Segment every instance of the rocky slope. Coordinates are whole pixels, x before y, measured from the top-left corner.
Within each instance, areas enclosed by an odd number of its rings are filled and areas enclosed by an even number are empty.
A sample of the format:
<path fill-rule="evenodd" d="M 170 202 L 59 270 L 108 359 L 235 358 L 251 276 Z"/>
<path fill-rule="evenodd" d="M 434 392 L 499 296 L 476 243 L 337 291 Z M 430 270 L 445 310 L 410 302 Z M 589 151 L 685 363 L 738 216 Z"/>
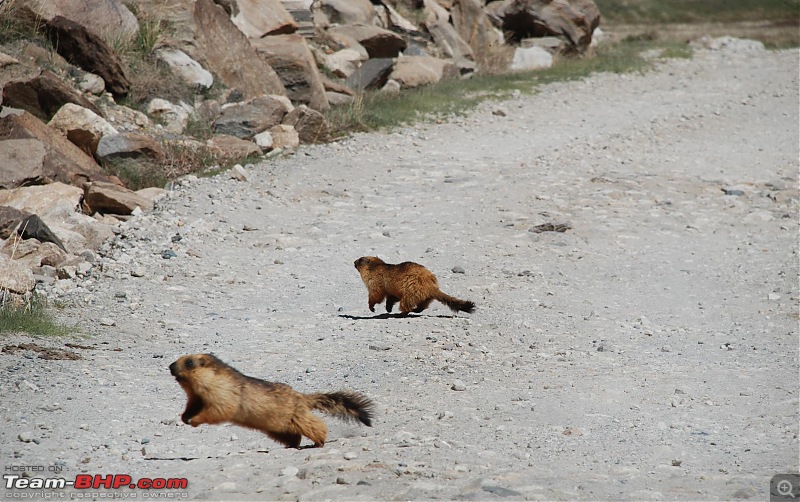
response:
<path fill-rule="evenodd" d="M 95 267 L 83 281 L 56 282 L 50 292 L 69 305 L 59 314 L 82 333 L 64 341 L 9 337 L 3 345 L 40 344 L 0 353 L 2 465 L 63 466 L 62 475 L 124 473 L 137 477 L 188 478 L 191 497 L 248 500 L 538 499 L 764 499 L 771 475 L 798 470 L 798 262 L 797 257 L 798 51 L 766 52 L 731 40 L 690 60 L 670 60 L 646 75 L 599 75 L 584 81 L 546 86 L 539 94 L 481 107 L 476 113 L 445 123 L 358 136 L 330 145 L 305 147 L 292 157 L 248 167 L 246 182 L 224 174 L 208 179 L 185 178 L 149 213 L 132 217 L 100 250 Z M 185 397 L 166 367 L 181 354 L 211 351 L 247 374 L 287 383 L 304 392 L 350 388 L 366 393 L 379 405 L 373 429 L 335 423 L 324 449 L 283 450 L 262 434 L 230 426 L 190 428 L 179 421 Z M 405 319 L 372 314 L 352 260 L 364 254 L 423 263 L 438 275 L 444 291 L 477 302 L 476 314 L 453 316 L 440 305 Z M 565 232 L 537 232 L 542 224 L 569 226 Z M 73 361 L 53 348 L 79 355 Z"/>

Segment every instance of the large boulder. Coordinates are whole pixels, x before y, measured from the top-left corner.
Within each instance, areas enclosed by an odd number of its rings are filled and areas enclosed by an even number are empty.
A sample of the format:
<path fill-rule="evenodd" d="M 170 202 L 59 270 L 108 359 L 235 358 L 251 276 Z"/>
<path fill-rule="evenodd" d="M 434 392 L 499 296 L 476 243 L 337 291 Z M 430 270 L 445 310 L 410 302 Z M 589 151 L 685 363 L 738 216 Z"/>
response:
<path fill-rule="evenodd" d="M 55 182 L 59 182 L 81 186 L 87 181 L 112 181 L 91 157 L 63 136 L 29 113 L 25 112 L 19 115 L 10 115 L 0 118 L 0 145 L 6 140 L 30 139 L 40 142 L 45 151 L 44 156 L 27 184 L 41 184 Z M 6 179 L 0 185 L 6 188 L 10 188 L 22 185 L 11 183 Z"/>
<path fill-rule="evenodd" d="M 325 67 L 334 75 L 340 78 L 348 78 L 368 57 L 364 57 L 359 51 L 349 48 L 345 48 L 329 54 L 325 58 Z"/>
<path fill-rule="evenodd" d="M 223 159 L 239 159 L 261 154 L 261 146 L 251 141 L 244 140 L 230 135 L 221 134 L 213 136 L 206 141 L 206 147 L 215 155 Z"/>
<path fill-rule="evenodd" d="M 373 89 L 379 89 L 387 82 L 394 66 L 394 58 L 375 58 L 367 61 L 348 77 L 346 84 L 349 88 L 362 90 Z"/>
<path fill-rule="evenodd" d="M 48 22 L 57 16 L 61 16 L 79 24 L 105 39 L 120 38 L 124 40 L 131 40 L 136 36 L 139 30 L 139 25 L 136 18 L 123 2 L 116 0 L 25 0 L 22 4 L 23 10 L 27 11 L 28 16 Z"/>
<path fill-rule="evenodd" d="M 399 82 L 402 88 L 409 88 L 433 84 L 437 83 L 444 78 L 455 78 L 459 76 L 459 72 L 455 65 L 452 61 L 440 59 L 432 57 L 416 56 L 405 56 L 398 59 L 389 78 Z"/>
<path fill-rule="evenodd" d="M 62 16 L 56 16 L 45 24 L 48 37 L 58 53 L 70 62 L 89 72 L 96 74 L 103 78 L 107 90 L 117 98 L 125 97 L 130 89 L 130 83 L 123 68 L 121 61 L 112 48 L 99 36 L 88 30 L 83 26 Z"/>
<path fill-rule="evenodd" d="M 156 57 L 169 66 L 171 70 L 190 86 L 202 87 L 207 89 L 211 87 L 214 82 L 213 75 L 192 58 L 182 51 L 174 48 L 164 47 L 155 51 Z"/>
<path fill-rule="evenodd" d="M 70 103 L 63 106 L 53 117 L 48 126 L 60 131 L 74 144 L 92 156 L 97 149 L 97 145 L 102 137 L 109 134 L 117 134 L 118 132 L 110 123 L 89 109 Z"/>
<path fill-rule="evenodd" d="M 0 292 L 4 291 L 8 291 L 15 294 L 24 294 L 32 290 L 36 283 L 30 268 L 26 263 L 19 262 L 10 258 L 4 253 L 0 253 L 0 270 L 4 271 L 0 275 Z"/>
<path fill-rule="evenodd" d="M 107 161 L 112 161 L 120 159 L 140 159 L 144 158 L 159 161 L 163 159 L 165 155 L 163 148 L 157 141 L 148 135 L 131 132 L 123 132 L 123 133 L 104 135 L 100 140 L 96 151 L 96 155 L 100 160 Z"/>
<path fill-rule="evenodd" d="M 107 214 L 115 214 L 126 215 L 131 214 L 138 206 L 141 210 L 148 211 L 153 210 L 153 205 L 152 201 L 124 187 L 109 183 L 95 182 L 86 184 L 84 190 L 84 204 L 89 208 L 91 213 L 97 212 Z"/>
<path fill-rule="evenodd" d="M 305 144 L 322 143 L 330 141 L 330 130 L 323 114 L 304 105 L 301 105 L 297 107 L 284 118 L 284 124 L 293 126 L 297 132 L 300 142 Z"/>
<path fill-rule="evenodd" d="M 436 19 L 432 19 L 424 23 L 426 29 L 436 45 L 442 52 L 447 57 L 455 59 L 473 59 L 472 47 L 461 37 L 453 26 L 449 22 Z"/>
<path fill-rule="evenodd" d="M 376 12 L 372 4 L 369 0 L 315 0 L 311 7 L 313 15 L 314 24 L 319 30 L 324 30 L 331 26 L 337 25 L 356 24 L 373 24 L 376 18 Z"/>
<path fill-rule="evenodd" d="M 75 104 L 99 114 L 100 112 L 92 103 L 61 80 L 58 76 L 47 70 L 43 70 L 40 74 L 28 80 L 8 82 L 2 87 L 2 101 L 4 105 L 25 110 L 42 120 L 50 120 L 57 111 L 64 105 L 68 103 Z"/>
<path fill-rule="evenodd" d="M 272 138 L 272 149 L 290 149 L 298 147 L 300 143 L 299 136 L 293 126 L 285 124 L 280 124 L 271 128 L 269 132 Z"/>
<path fill-rule="evenodd" d="M 47 242 L 51 242 L 66 252 L 66 249 L 61 241 L 38 215 L 32 214 L 21 221 L 17 230 L 17 234 L 23 239 L 35 239 L 42 243 Z"/>
<path fill-rule="evenodd" d="M 171 133 L 182 134 L 188 123 L 190 115 L 193 110 L 191 107 L 183 103 L 177 105 L 161 98 L 154 98 L 147 104 L 147 113 L 161 123 L 166 131 Z"/>
<path fill-rule="evenodd" d="M 534 46 L 525 48 L 521 47 L 516 48 L 509 69 L 513 71 L 518 71 L 542 69 L 550 68 L 553 63 L 553 56 L 550 52 L 543 48 Z"/>
<path fill-rule="evenodd" d="M 389 3 L 383 3 L 382 6 L 386 11 L 387 25 L 386 27 L 394 31 L 398 31 L 407 33 L 411 35 L 417 35 L 421 33 L 421 29 L 415 24 L 404 17 Z"/>
<path fill-rule="evenodd" d="M 351 24 L 349 25 L 334 26 L 328 29 L 327 34 L 334 40 L 346 46 L 350 46 L 354 42 L 363 46 L 366 50 L 370 58 L 386 58 L 395 57 L 407 47 L 407 42 L 403 37 L 391 31 L 375 26 L 364 24 Z"/>
<path fill-rule="evenodd" d="M 486 13 L 480 0 L 454 0 L 453 5 L 450 11 L 453 25 L 460 36 L 471 48 L 474 54 L 486 53 L 492 46 L 503 42 L 503 34 L 494 26 Z"/>
<path fill-rule="evenodd" d="M 268 94 L 286 95 L 286 91 L 279 77 L 268 63 L 259 57 L 247 38 L 233 23 L 223 9 L 211 0 L 197 0 L 194 5 L 193 16 L 197 45 L 204 55 L 209 67 L 227 87 L 240 91 L 246 99 Z"/>
<path fill-rule="evenodd" d="M 593 31 L 600 23 L 600 13 L 592 0 L 502 0 L 487 5 L 487 12 L 495 25 L 505 32 L 510 32 L 515 40 L 519 40 L 530 37 L 557 36 L 563 37 L 575 51 L 583 52 L 591 42 Z"/>
<path fill-rule="evenodd" d="M 325 112 L 329 107 L 319 71 L 313 56 L 303 36 L 291 34 L 293 35 L 285 35 L 271 36 L 252 41 L 253 45 L 259 53 L 277 73 L 283 84 L 289 98 L 294 102 L 303 103 L 320 112 Z"/>
<path fill-rule="evenodd" d="M 33 184 L 42 181 L 42 168 L 47 152 L 42 142 L 37 139 L 7 139 L 0 142 L 0 189 L 6 189 Z"/>
<path fill-rule="evenodd" d="M 8 239 L 16 230 L 19 224 L 29 216 L 31 215 L 30 213 L 10 206 L 0 205 L 0 240 Z"/>
<path fill-rule="evenodd" d="M 291 14 L 287 11 L 279 0 L 227 0 L 225 4 L 231 8 L 231 19 L 243 34 L 250 38 L 259 38 L 270 35 L 286 34 L 293 33 L 297 30 L 298 26 Z"/>
<path fill-rule="evenodd" d="M 284 101 L 271 96 L 262 96 L 242 103 L 233 104 L 224 108 L 219 117 L 212 123 L 212 129 L 215 134 L 226 134 L 242 139 L 250 140 L 257 134 L 273 126 L 281 123 L 284 117 L 289 111 Z"/>
<path fill-rule="evenodd" d="M 8 190 L 0 190 L 0 205 L 9 207 L 32 214 L 36 214 L 44 220 L 52 229 L 54 221 L 63 221 L 79 211 L 81 200 L 83 196 L 83 189 L 75 186 L 55 182 L 47 185 L 25 187 Z"/>

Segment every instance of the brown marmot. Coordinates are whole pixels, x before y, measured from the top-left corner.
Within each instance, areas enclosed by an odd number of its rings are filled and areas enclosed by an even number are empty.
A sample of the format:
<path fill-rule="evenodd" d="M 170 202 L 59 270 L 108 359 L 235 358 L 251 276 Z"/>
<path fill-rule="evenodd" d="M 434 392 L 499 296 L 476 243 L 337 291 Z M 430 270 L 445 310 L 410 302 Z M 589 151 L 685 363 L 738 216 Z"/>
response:
<path fill-rule="evenodd" d="M 351 391 L 305 394 L 296 391 L 286 384 L 269 382 L 244 375 L 212 354 L 195 354 L 181 357 L 169 366 L 171 373 L 187 394 L 188 399 L 186 408 L 181 417 L 183 422 L 195 427 L 205 423 L 216 424 L 228 422 L 262 431 L 274 440 L 290 448 L 299 448 L 302 436 L 309 438 L 317 448 L 324 446 L 328 430 L 324 421 L 312 414 L 310 410 L 318 410 L 344 420 L 358 421 L 370 427 L 374 404 L 365 396 Z"/>
<path fill-rule="evenodd" d="M 370 311 L 374 312 L 374 306 L 386 300 L 386 312 L 391 312 L 394 305 L 398 301 L 401 313 L 405 315 L 411 312 L 419 313 L 426 309 L 434 299 L 439 301 L 455 312 L 462 311 L 472 314 L 476 305 L 470 301 L 463 300 L 447 295 L 440 290 L 435 275 L 422 265 L 412 262 L 405 262 L 398 264 L 388 264 L 379 258 L 372 256 L 366 256 L 358 259 L 354 262 L 355 267 L 359 272 L 369 294 L 368 300 Z"/>

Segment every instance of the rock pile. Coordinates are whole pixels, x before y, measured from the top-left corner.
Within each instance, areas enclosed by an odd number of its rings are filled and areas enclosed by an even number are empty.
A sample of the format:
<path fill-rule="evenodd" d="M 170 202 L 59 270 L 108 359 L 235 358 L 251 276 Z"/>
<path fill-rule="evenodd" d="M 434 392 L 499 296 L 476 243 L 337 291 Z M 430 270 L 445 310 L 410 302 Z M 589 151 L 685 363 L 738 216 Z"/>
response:
<path fill-rule="evenodd" d="M 514 70 L 548 66 L 554 53 L 584 53 L 601 18 L 592 0 L 501 0 L 486 5 L 480 0 L 137 0 L 123 3 L 119 0 L 9 0 L 0 4 L 0 16 L 17 27 L 0 37 L 0 237 L 0 289 L 24 295 L 38 282 L 49 283 L 89 272 L 99 245 L 117 233 L 130 214 L 152 210 L 155 199 L 167 193 L 161 189 L 130 190 L 106 168 L 120 162 L 168 164 L 175 151 L 207 152 L 215 158 L 233 159 L 292 150 L 302 143 L 328 142 L 332 137 L 324 115 L 330 107 L 346 105 L 363 89 L 382 89 L 388 92 L 435 83 L 445 78 L 467 78 L 489 60 Z M 158 74 L 142 75 L 120 55 L 133 46 L 156 64 L 147 68 Z M 143 100 L 136 83 L 143 76 L 155 81 Z M 182 99 L 170 94 L 176 84 L 184 90 Z"/>

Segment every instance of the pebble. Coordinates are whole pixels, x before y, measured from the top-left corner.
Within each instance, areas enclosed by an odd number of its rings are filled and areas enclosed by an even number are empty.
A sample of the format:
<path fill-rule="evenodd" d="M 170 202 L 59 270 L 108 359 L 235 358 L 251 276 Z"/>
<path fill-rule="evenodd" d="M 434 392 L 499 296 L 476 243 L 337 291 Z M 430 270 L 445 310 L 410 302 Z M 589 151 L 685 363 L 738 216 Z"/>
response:
<path fill-rule="evenodd" d="M 465 274 L 465 270 L 463 267 L 459 266 L 454 266 L 451 271 L 454 273 L 461 274 Z"/>
<path fill-rule="evenodd" d="M 26 431 L 21 433 L 18 436 L 19 441 L 26 443 L 34 442 L 34 438 L 31 432 Z"/>
<path fill-rule="evenodd" d="M 98 322 L 102 326 L 115 326 L 116 322 L 112 319 L 107 317 L 102 317 L 104 318 L 100 318 Z"/>
<path fill-rule="evenodd" d="M 358 458 L 358 455 L 354 452 L 346 452 L 343 457 L 347 460 L 353 460 Z"/>
<path fill-rule="evenodd" d="M 170 250 L 163 250 L 161 253 L 161 257 L 164 259 L 169 259 L 177 257 L 177 255 L 174 251 Z"/>
<path fill-rule="evenodd" d="M 451 390 L 458 391 L 465 391 L 466 387 L 465 383 L 461 380 L 458 379 L 453 381 L 451 388 Z"/>

